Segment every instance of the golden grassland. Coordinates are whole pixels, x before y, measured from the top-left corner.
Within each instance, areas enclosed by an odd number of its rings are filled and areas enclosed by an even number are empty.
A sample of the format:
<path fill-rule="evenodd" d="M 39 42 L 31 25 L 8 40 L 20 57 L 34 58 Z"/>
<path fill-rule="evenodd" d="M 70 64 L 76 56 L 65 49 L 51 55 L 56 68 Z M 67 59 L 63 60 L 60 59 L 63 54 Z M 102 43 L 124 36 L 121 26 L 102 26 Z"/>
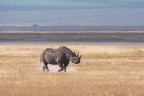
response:
<path fill-rule="evenodd" d="M 3 96 L 144 96 L 144 43 L 106 43 L 101 43 L 14 43 L 1 43 L 0 46 L 0 95 Z M 39 61 L 39 57 L 40 53 L 44 48 L 49 47 L 56 48 L 60 46 L 60 45 L 64 45 L 77 52 L 80 52 L 83 56 L 80 64 L 76 65 L 71 63 L 70 64 L 67 69 L 73 68 L 77 71 L 73 72 L 69 71 L 65 73 L 63 72 L 60 73 L 51 71 L 52 72 L 44 72 L 41 70 L 41 66 Z"/>

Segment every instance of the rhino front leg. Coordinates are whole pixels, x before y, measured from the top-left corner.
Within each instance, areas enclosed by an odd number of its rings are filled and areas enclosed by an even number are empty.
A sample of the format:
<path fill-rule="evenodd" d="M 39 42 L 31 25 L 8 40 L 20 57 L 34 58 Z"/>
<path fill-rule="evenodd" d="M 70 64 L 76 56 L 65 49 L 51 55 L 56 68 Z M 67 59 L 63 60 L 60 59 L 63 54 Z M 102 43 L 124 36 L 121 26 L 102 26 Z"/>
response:
<path fill-rule="evenodd" d="M 63 68 L 64 72 L 66 72 L 66 69 L 68 65 L 68 63 L 64 63 L 64 67 Z"/>
<path fill-rule="evenodd" d="M 64 67 L 64 72 L 66 72 L 66 70 L 67 66 Z"/>
<path fill-rule="evenodd" d="M 60 69 L 57 71 L 59 72 L 63 71 L 63 64 L 59 64 Z"/>

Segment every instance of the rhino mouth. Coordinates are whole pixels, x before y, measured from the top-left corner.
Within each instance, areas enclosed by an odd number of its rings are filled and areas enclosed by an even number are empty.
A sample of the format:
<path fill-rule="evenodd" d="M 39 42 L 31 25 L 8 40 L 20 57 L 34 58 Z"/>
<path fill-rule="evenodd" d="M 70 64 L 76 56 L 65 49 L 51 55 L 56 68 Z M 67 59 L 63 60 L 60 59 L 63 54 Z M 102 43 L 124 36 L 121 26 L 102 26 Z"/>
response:
<path fill-rule="evenodd" d="M 73 63 L 76 64 L 80 64 L 78 63 Z"/>
<path fill-rule="evenodd" d="M 79 64 L 81 62 L 72 62 L 75 64 Z"/>

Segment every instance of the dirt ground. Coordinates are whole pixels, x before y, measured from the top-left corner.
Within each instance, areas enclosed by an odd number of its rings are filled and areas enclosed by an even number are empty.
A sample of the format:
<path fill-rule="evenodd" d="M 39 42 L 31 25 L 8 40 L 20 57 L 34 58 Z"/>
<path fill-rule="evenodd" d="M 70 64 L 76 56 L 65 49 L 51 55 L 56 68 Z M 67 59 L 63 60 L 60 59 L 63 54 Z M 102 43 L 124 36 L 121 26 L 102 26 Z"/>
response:
<path fill-rule="evenodd" d="M 46 43 L 42 44 L 38 43 L 1 43 L 0 46 L 0 95 L 3 96 L 144 96 L 144 43 L 116 43 L 118 42 L 112 43 L 106 43 L 99 43 L 74 43 L 68 44 L 70 43 Z M 70 63 L 67 69 L 67 72 L 56 72 L 59 68 L 56 64 L 55 66 L 51 65 L 49 67 L 51 72 L 43 72 L 41 65 L 39 61 L 39 56 L 42 50 L 48 47 L 55 48 L 59 47 L 60 45 L 64 45 L 68 47 L 72 50 L 78 52 L 83 55 L 81 61 L 78 65 Z"/>

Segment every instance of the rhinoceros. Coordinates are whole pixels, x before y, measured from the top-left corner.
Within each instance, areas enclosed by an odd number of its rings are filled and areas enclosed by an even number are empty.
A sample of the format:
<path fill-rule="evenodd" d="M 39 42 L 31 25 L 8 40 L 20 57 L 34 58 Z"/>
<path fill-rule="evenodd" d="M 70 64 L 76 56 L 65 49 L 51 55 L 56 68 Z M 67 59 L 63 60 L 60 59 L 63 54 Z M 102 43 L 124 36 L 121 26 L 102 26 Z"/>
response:
<path fill-rule="evenodd" d="M 65 73 L 66 71 L 66 69 L 69 64 L 69 61 L 72 61 L 72 63 L 77 64 L 81 63 L 80 62 L 80 60 L 82 56 L 82 54 L 80 57 L 78 52 L 77 54 L 77 56 L 75 52 L 73 52 L 68 48 L 64 46 L 61 46 L 57 49 L 47 48 L 42 51 L 40 57 L 40 62 L 44 63 L 43 64 L 43 71 L 45 71 L 45 68 L 48 72 L 49 70 L 49 69 L 47 65 L 50 64 L 55 65 L 59 65 L 60 69 L 57 71 L 60 72 L 64 70 Z"/>

